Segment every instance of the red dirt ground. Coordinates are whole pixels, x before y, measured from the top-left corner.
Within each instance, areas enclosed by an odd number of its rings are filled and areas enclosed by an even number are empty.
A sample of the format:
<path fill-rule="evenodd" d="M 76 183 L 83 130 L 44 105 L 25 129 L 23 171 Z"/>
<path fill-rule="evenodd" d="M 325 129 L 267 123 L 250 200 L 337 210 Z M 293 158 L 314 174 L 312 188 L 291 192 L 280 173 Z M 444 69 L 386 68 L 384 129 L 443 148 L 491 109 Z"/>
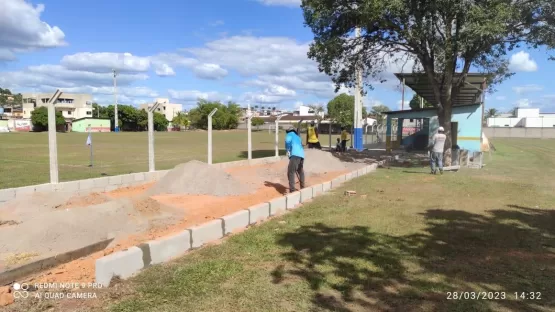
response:
<path fill-rule="evenodd" d="M 94 282 L 95 276 L 95 261 L 104 256 L 139 244 L 147 241 L 170 235 L 188 228 L 251 206 L 280 196 L 287 189 L 281 182 L 269 181 L 273 183 L 263 183 L 254 194 L 237 196 L 219 197 L 203 195 L 162 195 L 151 197 L 160 203 L 183 209 L 187 212 L 182 221 L 174 225 L 152 228 L 149 231 L 131 236 L 126 239 L 119 240 L 115 246 L 90 255 L 56 267 L 32 277 L 29 281 L 38 282 L 47 282 L 51 283 L 58 282 L 83 283 Z M 277 173 L 285 171 L 283 162 L 274 164 L 243 167 L 236 167 L 225 170 L 243 182 L 252 182 L 256 180 L 258 170 L 267 168 Z M 133 197 L 141 194 L 155 183 L 150 183 L 144 185 L 119 189 L 105 194 L 112 198 Z M 329 181 L 345 172 L 330 172 L 315 176 L 306 176 L 307 186 Z"/>

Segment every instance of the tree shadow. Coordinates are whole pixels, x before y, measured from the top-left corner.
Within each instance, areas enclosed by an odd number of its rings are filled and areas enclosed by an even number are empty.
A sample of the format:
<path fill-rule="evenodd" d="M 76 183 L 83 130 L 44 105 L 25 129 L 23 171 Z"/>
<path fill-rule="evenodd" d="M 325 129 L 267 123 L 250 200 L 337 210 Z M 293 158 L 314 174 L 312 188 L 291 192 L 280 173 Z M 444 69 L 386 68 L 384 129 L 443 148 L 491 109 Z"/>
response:
<path fill-rule="evenodd" d="M 253 150 L 252 153 L 252 158 L 258 158 L 271 157 L 275 156 L 275 150 L 273 149 L 271 150 Z M 239 158 L 244 159 L 248 159 L 248 151 L 241 151 L 238 156 Z M 279 151 L 279 155 L 282 156 L 286 155 L 286 151 L 280 149 Z"/>
<path fill-rule="evenodd" d="M 277 242 L 291 250 L 281 255 L 284 261 L 273 273 L 275 283 L 283 283 L 293 276 L 304 279 L 310 286 L 313 292 L 312 300 L 316 310 L 339 311 L 494 311 L 502 309 L 513 311 L 542 311 L 555 309 L 555 211 L 513 206 L 505 210 L 492 210 L 483 215 L 457 210 L 429 210 L 423 213 L 427 227 L 417 235 L 393 236 L 376 233 L 369 228 L 360 226 L 338 227 L 321 224 L 302 226 L 293 232 L 281 234 Z M 448 292 L 466 292 L 495 296 L 498 291 L 499 300 L 478 299 L 448 300 Z M 541 292 L 541 300 L 515 300 L 515 292 Z"/>

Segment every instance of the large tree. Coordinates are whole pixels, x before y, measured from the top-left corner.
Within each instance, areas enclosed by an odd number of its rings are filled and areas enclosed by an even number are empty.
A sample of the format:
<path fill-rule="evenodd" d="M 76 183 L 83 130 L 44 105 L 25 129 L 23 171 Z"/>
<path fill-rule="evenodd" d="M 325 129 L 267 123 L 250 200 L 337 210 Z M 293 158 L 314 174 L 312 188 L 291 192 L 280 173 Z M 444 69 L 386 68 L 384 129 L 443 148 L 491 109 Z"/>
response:
<path fill-rule="evenodd" d="M 197 128 L 202 129 L 207 129 L 208 123 L 208 116 L 214 108 L 218 108 L 218 111 L 214 114 L 212 123 L 213 129 L 219 130 L 228 129 L 234 129 L 238 126 L 241 109 L 239 105 L 233 102 L 230 102 L 226 105 L 219 102 L 212 102 L 201 99 L 198 102 L 197 107 L 189 111 L 189 117 L 192 125 Z"/>
<path fill-rule="evenodd" d="M 35 109 L 31 112 L 31 122 L 33 125 L 34 131 L 44 131 L 48 130 L 48 110 L 46 106 L 42 106 Z M 56 118 L 55 118 L 57 126 L 61 126 L 65 125 L 65 120 L 63 116 L 61 111 L 56 111 Z"/>
<path fill-rule="evenodd" d="M 426 1 L 404 0 L 301 0 L 306 25 L 312 29 L 314 37 L 308 56 L 319 63 L 319 69 L 332 77 L 337 89 L 343 86 L 352 87 L 356 79 L 355 69 L 361 68 L 365 83 L 377 78 L 384 80 L 381 74 L 390 62 L 411 60 L 415 62 L 413 71 L 423 73 L 430 82 L 440 123 L 446 129 L 448 140 L 445 148 L 450 157 L 451 140 L 450 135 L 453 100 L 457 97 L 470 70 L 490 74 L 488 81 L 489 88 L 511 76 L 508 66 L 507 53 L 515 48 L 524 45 L 534 48 L 542 46 L 552 49 L 555 45 L 555 2 L 551 0 L 444 0 Z M 361 28 L 361 36 L 355 40 L 353 34 L 356 27 Z M 460 72 L 462 79 L 457 81 L 454 76 Z"/>
<path fill-rule="evenodd" d="M 412 110 L 419 109 L 421 108 L 421 104 L 423 104 L 423 108 L 429 108 L 434 106 L 428 102 L 424 99 L 416 94 L 414 94 L 413 97 L 410 102 L 409 105 Z"/>
<path fill-rule="evenodd" d="M 336 123 L 340 124 L 341 126 L 352 127 L 354 119 L 354 96 L 343 93 L 328 102 L 327 107 L 328 117 Z M 362 115 L 365 116 L 367 115 L 366 109 L 367 108 L 363 107 Z"/>

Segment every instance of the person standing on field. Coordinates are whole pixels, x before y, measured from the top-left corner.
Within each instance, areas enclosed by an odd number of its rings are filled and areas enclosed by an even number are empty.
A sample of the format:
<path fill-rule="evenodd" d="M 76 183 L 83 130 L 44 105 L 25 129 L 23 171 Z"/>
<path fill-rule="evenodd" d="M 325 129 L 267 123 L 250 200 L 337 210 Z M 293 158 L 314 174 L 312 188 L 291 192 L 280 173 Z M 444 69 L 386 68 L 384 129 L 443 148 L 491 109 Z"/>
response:
<path fill-rule="evenodd" d="M 321 146 L 319 140 L 317 127 L 316 129 L 314 121 L 311 121 L 310 125 L 307 129 L 307 144 L 309 149 L 316 148 L 321 150 Z"/>
<path fill-rule="evenodd" d="M 305 188 L 305 179 L 303 165 L 304 167 L 304 151 L 301 138 L 298 134 L 298 130 L 291 126 L 286 130 L 285 144 L 285 148 L 289 159 L 289 163 L 287 172 L 289 185 L 289 190 L 291 193 L 296 191 L 295 186 L 295 175 L 297 175 L 299 179 L 301 189 Z"/>
<path fill-rule="evenodd" d="M 446 139 L 446 135 L 444 133 L 444 127 L 439 127 L 437 132 L 432 138 L 430 146 L 430 150 L 431 154 L 430 156 L 431 174 L 437 174 L 437 170 L 439 169 L 440 174 L 443 174 L 443 156 L 445 143 Z"/>
<path fill-rule="evenodd" d="M 341 127 L 341 142 L 342 152 L 346 152 L 346 145 L 348 140 L 348 133 L 345 128 L 346 127 Z"/>

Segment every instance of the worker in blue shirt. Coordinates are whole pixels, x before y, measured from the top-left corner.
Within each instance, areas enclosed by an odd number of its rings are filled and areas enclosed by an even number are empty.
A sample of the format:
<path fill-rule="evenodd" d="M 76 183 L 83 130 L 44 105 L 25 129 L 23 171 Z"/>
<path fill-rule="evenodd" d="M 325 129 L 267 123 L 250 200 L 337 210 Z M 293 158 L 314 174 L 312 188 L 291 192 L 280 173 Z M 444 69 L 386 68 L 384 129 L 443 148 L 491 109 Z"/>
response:
<path fill-rule="evenodd" d="M 285 144 L 285 148 L 289 159 L 288 172 L 289 189 L 291 193 L 296 191 L 295 188 L 295 175 L 297 174 L 300 184 L 301 189 L 305 187 L 305 182 L 303 166 L 304 162 L 304 150 L 300 136 L 298 134 L 298 130 L 291 125 L 286 131 Z"/>

